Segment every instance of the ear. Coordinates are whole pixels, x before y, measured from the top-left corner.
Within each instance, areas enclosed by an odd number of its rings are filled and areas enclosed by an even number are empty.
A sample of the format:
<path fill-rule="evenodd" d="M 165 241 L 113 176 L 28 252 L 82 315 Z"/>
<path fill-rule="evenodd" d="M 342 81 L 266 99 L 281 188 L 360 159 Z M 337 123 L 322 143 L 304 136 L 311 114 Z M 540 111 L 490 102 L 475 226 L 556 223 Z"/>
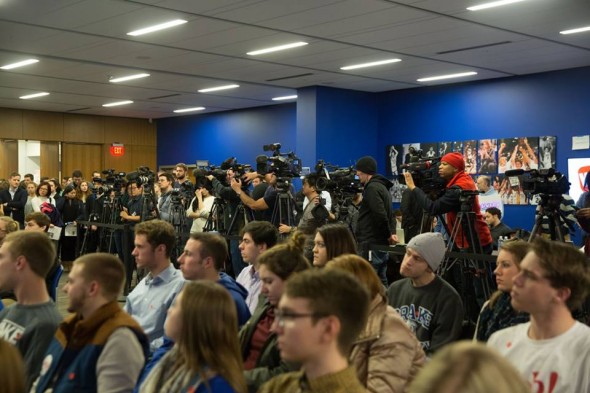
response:
<path fill-rule="evenodd" d="M 339 319 L 335 316 L 329 316 L 323 318 L 316 323 L 323 324 L 323 331 L 321 335 L 322 340 L 327 343 L 333 343 L 338 344 L 338 340 L 341 330 L 341 323 Z"/>
<path fill-rule="evenodd" d="M 164 244 L 160 244 L 158 245 L 157 245 L 154 251 L 165 254 L 166 252 L 166 246 Z"/>
<path fill-rule="evenodd" d="M 263 252 L 267 250 L 268 248 L 267 244 L 265 243 L 260 243 L 262 244 L 258 244 L 257 246 L 260 252 Z"/>
<path fill-rule="evenodd" d="M 568 301 L 571 296 L 571 289 L 567 287 L 563 287 L 556 290 L 556 298 L 559 302 L 564 304 Z"/>
<path fill-rule="evenodd" d="M 205 258 L 204 258 L 202 262 L 203 267 L 208 268 L 214 268 L 215 266 L 214 262 L 213 257 L 209 256 Z"/>
<path fill-rule="evenodd" d="M 22 271 L 28 264 L 28 262 L 25 257 L 21 255 L 22 256 L 18 256 L 15 260 L 15 264 L 16 270 Z"/>
<path fill-rule="evenodd" d="M 95 296 L 99 294 L 100 294 L 100 284 L 96 281 L 92 281 L 88 284 L 87 291 L 90 296 Z"/>

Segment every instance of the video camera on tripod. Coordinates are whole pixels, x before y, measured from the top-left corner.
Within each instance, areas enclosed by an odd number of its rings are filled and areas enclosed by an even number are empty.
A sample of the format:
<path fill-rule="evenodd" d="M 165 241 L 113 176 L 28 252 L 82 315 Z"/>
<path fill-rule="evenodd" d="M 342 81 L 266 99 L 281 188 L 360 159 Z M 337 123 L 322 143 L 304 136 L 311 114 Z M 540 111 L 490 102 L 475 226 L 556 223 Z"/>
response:
<path fill-rule="evenodd" d="M 144 189 L 149 188 L 153 189 L 155 178 L 155 173 L 150 170 L 148 166 L 142 166 L 137 168 L 137 171 L 133 172 L 127 173 L 126 177 L 129 182 L 136 182 L 139 187 L 144 187 Z"/>
<path fill-rule="evenodd" d="M 400 169 L 407 171 L 411 174 L 416 186 L 426 193 L 436 197 L 440 196 L 446 185 L 446 181 L 440 177 L 438 172 L 441 158 L 440 157 L 428 158 L 423 158 L 422 150 L 416 150 L 411 154 L 410 163 L 401 165 Z M 404 175 L 401 173 L 398 178 L 400 184 L 406 184 Z"/>
<path fill-rule="evenodd" d="M 322 160 L 318 160 L 315 167 L 315 170 L 319 177 L 316 183 L 316 189 L 320 192 L 325 190 L 329 192 L 332 198 L 332 209 L 340 219 L 344 219 L 349 214 L 349 206 L 351 205 L 355 195 L 363 191 L 363 188 L 360 182 L 356 177 L 356 172 L 354 167 L 340 167 L 326 163 Z"/>
<path fill-rule="evenodd" d="M 278 191 L 288 191 L 289 189 L 292 178 L 300 176 L 302 165 L 300 158 L 297 157 L 294 152 L 284 153 L 280 153 L 281 143 L 275 143 L 273 144 L 263 145 L 263 151 L 273 151 L 273 156 L 260 155 L 256 157 L 256 170 L 258 174 L 265 175 L 268 173 L 274 173 L 277 177 L 277 182 L 276 187 Z"/>
<path fill-rule="evenodd" d="M 525 171 L 521 169 L 509 170 L 505 172 L 506 176 L 511 177 L 525 175 L 525 176 L 522 180 L 523 191 L 534 195 L 539 194 L 554 195 L 558 195 L 560 196 L 569 192 L 570 184 L 565 176 L 553 168 L 549 168 L 547 169 L 533 170 Z"/>
<path fill-rule="evenodd" d="M 93 192 L 96 194 L 104 194 L 114 190 L 119 194 L 121 187 L 125 184 L 125 180 L 126 172 L 116 172 L 115 169 L 109 169 L 101 171 L 102 174 L 107 176 L 104 179 L 100 178 L 93 178 L 92 180 L 94 184 L 100 183 L 100 186 L 94 187 Z"/>

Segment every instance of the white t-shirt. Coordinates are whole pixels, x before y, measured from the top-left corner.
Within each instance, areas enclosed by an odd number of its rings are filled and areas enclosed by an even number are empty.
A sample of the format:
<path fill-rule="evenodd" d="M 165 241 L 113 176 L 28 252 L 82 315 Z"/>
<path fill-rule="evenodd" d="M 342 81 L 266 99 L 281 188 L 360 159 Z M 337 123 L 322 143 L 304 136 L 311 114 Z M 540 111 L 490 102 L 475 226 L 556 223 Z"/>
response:
<path fill-rule="evenodd" d="M 534 340 L 527 337 L 531 322 L 528 322 L 495 332 L 490 338 L 487 345 L 497 350 L 517 368 L 530 384 L 532 393 L 555 393 L 568 392 L 575 393 L 590 392 L 590 327 L 577 322 L 567 331 L 556 337 L 544 340 Z"/>

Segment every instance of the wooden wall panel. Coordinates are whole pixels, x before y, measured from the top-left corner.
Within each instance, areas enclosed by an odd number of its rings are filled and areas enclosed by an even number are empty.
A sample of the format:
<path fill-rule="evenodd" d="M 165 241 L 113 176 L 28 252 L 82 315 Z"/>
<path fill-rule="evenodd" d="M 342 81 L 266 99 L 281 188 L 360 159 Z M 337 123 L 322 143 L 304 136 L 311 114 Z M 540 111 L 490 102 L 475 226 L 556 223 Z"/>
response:
<path fill-rule="evenodd" d="M 135 119 L 123 118 L 105 118 L 105 123 L 104 134 L 105 136 L 104 143 L 108 144 L 116 142 L 117 143 L 132 144 L 133 140 L 133 128 Z"/>
<path fill-rule="evenodd" d="M 51 112 L 31 111 L 23 111 L 23 132 L 22 139 L 38 140 L 43 141 L 62 141 L 64 136 L 63 127 L 63 114 Z"/>
<path fill-rule="evenodd" d="M 122 157 L 115 157 L 111 156 L 109 149 L 111 144 L 103 144 L 103 155 L 104 169 L 113 169 L 117 172 L 130 172 L 136 169 L 132 159 L 129 145 L 125 145 L 125 155 Z"/>
<path fill-rule="evenodd" d="M 156 146 L 157 142 L 157 131 L 155 123 L 150 123 L 144 119 L 135 119 L 137 124 L 133 127 L 132 140 L 132 144 L 137 145 Z"/>
<path fill-rule="evenodd" d="M 103 164 L 102 145 L 94 144 L 82 144 L 62 143 L 62 177 L 70 176 L 74 170 L 78 169 L 82 171 L 85 179 L 89 180 L 94 170 L 103 170 Z"/>
<path fill-rule="evenodd" d="M 145 166 L 149 167 L 153 172 L 157 171 L 156 162 L 156 146 L 143 146 L 131 145 L 130 148 L 132 161 L 134 168 L 141 166 Z"/>
<path fill-rule="evenodd" d="M 18 142 L 15 140 L 0 140 L 0 178 L 8 179 L 10 172 L 18 172 Z"/>
<path fill-rule="evenodd" d="M 80 142 L 101 144 L 104 143 L 104 127 L 105 117 L 71 114 L 64 114 L 64 142 Z"/>
<path fill-rule="evenodd" d="M 42 141 L 40 145 L 40 173 L 41 177 L 45 176 L 50 177 L 59 177 L 59 142 L 48 142 Z"/>
<path fill-rule="evenodd" d="M 23 139 L 23 115 L 21 110 L 12 109 L 6 108 L 0 108 L 0 138 L 11 139 Z"/>

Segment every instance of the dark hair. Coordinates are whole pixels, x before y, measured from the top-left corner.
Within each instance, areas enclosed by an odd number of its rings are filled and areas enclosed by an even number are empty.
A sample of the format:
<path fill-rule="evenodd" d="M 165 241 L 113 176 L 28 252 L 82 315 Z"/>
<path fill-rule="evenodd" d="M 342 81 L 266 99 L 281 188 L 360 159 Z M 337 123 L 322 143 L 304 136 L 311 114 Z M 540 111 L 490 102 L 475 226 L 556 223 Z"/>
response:
<path fill-rule="evenodd" d="M 159 173 L 158 177 L 165 177 L 168 182 L 173 183 L 174 183 L 174 177 L 171 173 L 167 172 L 164 172 L 160 174 Z"/>
<path fill-rule="evenodd" d="M 33 180 L 34 182 L 34 175 L 29 173 L 27 174 L 25 174 L 24 177 L 26 178 L 30 178 L 32 182 Z"/>
<path fill-rule="evenodd" d="M 21 177 L 19 176 L 21 175 L 17 172 L 11 172 L 9 176 L 10 179 L 17 176 Z"/>
<path fill-rule="evenodd" d="M 342 224 L 328 224 L 318 228 L 317 233 L 319 233 L 323 239 L 326 247 L 328 261 L 342 254 L 357 254 L 356 243 L 352 234 L 348 227 Z"/>
<path fill-rule="evenodd" d="M 264 265 L 273 273 L 283 280 L 285 280 L 294 273 L 305 270 L 311 267 L 307 259 L 304 255 L 304 246 L 306 238 L 304 234 L 296 231 L 287 242 L 278 245 L 269 249 L 262 253 L 258 259 L 259 266 Z"/>
<path fill-rule="evenodd" d="M 228 249 L 226 240 L 220 234 L 205 232 L 190 233 L 190 239 L 200 242 L 200 257 L 203 259 L 208 257 L 212 257 L 214 262 L 214 266 L 217 271 L 221 271 L 228 256 Z"/>
<path fill-rule="evenodd" d="M 170 257 L 176 243 L 176 236 L 174 228 L 170 223 L 163 220 L 156 219 L 138 223 L 135 227 L 134 231 L 136 236 L 139 235 L 145 235 L 148 242 L 152 247 L 154 250 L 158 245 L 163 244 L 166 249 L 166 257 Z"/>
<path fill-rule="evenodd" d="M 352 274 L 336 269 L 310 269 L 294 275 L 287 281 L 284 294 L 290 298 L 302 298 L 308 301 L 310 312 L 318 317 L 334 316 L 339 319 L 341 329 L 338 338 L 338 345 L 341 355 L 348 356 L 352 344 L 365 325 L 367 320 L 370 300 L 368 290 Z"/>
<path fill-rule="evenodd" d="M 82 178 L 83 176 L 82 172 L 80 171 L 82 170 L 74 170 L 71 177 L 73 177 Z"/>
<path fill-rule="evenodd" d="M 34 221 L 38 226 L 47 228 L 45 229 L 47 230 L 48 229 L 51 223 L 51 219 L 45 214 L 40 212 L 33 212 L 28 214 L 25 218 L 25 222 Z"/>
<path fill-rule="evenodd" d="M 313 187 L 313 188 L 317 189 L 317 181 L 319 178 L 319 176 L 315 173 L 311 173 L 304 177 L 303 183 L 304 182 L 307 183 L 309 187 Z"/>
<path fill-rule="evenodd" d="M 186 172 L 188 172 L 188 166 L 184 163 L 177 163 L 175 166 L 175 168 L 180 167 Z"/>
<path fill-rule="evenodd" d="M 486 213 L 497 216 L 500 220 L 502 216 L 501 210 L 496 207 L 490 207 L 486 209 Z"/>
<path fill-rule="evenodd" d="M 570 312 L 580 307 L 586 296 L 590 287 L 590 271 L 586 256 L 579 250 L 571 245 L 560 242 L 547 240 L 539 236 L 534 239 L 531 251 L 535 253 L 539 261 L 539 264 L 546 273 L 546 277 L 554 288 L 570 288 L 570 295 L 566 302 Z"/>
<path fill-rule="evenodd" d="M 240 233 L 241 237 L 242 236 L 247 233 L 252 237 L 252 239 L 256 245 L 266 244 L 267 248 L 271 248 L 277 243 L 278 239 L 278 230 L 270 222 L 264 221 L 251 221 L 243 227 Z"/>
<path fill-rule="evenodd" d="M 39 185 L 37 186 L 36 191 L 36 195 L 40 196 L 39 195 L 39 189 L 43 186 L 47 187 L 47 196 L 51 194 L 51 188 L 49 183 L 45 181 L 41 181 Z"/>

